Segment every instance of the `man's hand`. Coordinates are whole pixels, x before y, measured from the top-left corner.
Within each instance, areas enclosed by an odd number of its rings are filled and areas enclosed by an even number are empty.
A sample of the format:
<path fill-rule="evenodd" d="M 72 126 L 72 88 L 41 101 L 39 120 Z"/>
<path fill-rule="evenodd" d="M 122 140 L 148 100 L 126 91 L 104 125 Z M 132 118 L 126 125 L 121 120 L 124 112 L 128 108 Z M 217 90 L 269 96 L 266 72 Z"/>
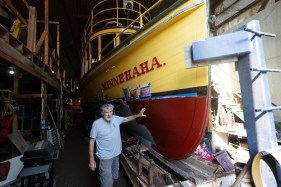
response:
<path fill-rule="evenodd" d="M 93 161 L 90 161 L 89 166 L 90 170 L 95 171 L 96 167 L 96 163 L 94 159 Z"/>
<path fill-rule="evenodd" d="M 142 117 L 146 117 L 146 115 L 144 115 L 144 112 L 147 110 L 144 108 L 142 108 L 139 114 L 141 118 Z"/>
<path fill-rule="evenodd" d="M 136 119 L 137 118 L 142 117 L 146 117 L 146 115 L 144 115 L 144 112 L 147 110 L 144 108 L 142 108 L 140 112 L 139 113 L 139 114 L 132 115 L 124 118 L 123 123 L 126 122 L 128 122 Z"/>

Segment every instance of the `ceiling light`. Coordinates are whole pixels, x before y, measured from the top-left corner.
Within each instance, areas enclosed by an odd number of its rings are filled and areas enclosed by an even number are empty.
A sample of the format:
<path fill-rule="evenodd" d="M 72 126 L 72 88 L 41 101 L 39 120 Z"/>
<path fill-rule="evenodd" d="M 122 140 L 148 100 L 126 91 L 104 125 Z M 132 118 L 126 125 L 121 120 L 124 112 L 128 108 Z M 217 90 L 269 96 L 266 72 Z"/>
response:
<path fill-rule="evenodd" d="M 9 67 L 9 73 L 10 75 L 14 75 L 15 71 L 15 68 L 13 67 Z"/>

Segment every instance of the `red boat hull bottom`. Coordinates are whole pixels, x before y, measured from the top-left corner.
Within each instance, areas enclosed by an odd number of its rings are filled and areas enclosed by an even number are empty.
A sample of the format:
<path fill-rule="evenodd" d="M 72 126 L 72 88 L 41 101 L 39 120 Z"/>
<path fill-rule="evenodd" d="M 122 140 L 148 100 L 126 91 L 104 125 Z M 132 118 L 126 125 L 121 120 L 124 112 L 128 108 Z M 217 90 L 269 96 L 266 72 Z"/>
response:
<path fill-rule="evenodd" d="M 169 159 L 179 159 L 186 158 L 195 151 L 203 136 L 208 122 L 209 114 L 209 102 L 208 97 L 180 97 L 176 98 L 167 98 L 127 101 L 130 109 L 130 113 L 136 114 L 145 106 L 147 118 L 138 118 L 136 123 L 145 125 L 149 132 L 149 135 L 142 135 L 148 133 L 139 132 L 133 133 L 144 137 L 152 142 L 152 148 L 154 149 L 163 156 Z M 131 129 L 128 131 L 144 131 L 135 125 L 131 126 L 130 124 L 122 126 L 126 131 L 126 128 Z M 131 127 L 136 127 L 135 129 Z"/>

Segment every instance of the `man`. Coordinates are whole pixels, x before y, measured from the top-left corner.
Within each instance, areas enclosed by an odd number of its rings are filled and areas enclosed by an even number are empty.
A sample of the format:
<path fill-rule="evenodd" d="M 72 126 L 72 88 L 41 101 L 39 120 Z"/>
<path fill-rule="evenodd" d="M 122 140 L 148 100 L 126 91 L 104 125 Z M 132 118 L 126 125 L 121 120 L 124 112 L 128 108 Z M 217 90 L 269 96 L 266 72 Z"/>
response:
<path fill-rule="evenodd" d="M 112 187 L 113 185 L 114 179 L 117 179 L 119 174 L 119 156 L 121 153 L 122 146 L 121 141 L 120 128 L 120 124 L 134 120 L 139 117 L 146 117 L 144 113 L 146 109 L 142 108 L 139 114 L 134 115 L 126 117 L 122 117 L 113 115 L 113 111 L 114 107 L 112 104 L 105 104 L 100 107 L 102 117 L 94 121 L 91 131 L 90 135 L 89 148 L 89 167 L 93 172 L 96 168 L 96 162 L 94 158 L 94 145 L 96 141 L 97 152 L 96 153 L 100 161 L 99 166 L 99 170 L 101 187 Z"/>

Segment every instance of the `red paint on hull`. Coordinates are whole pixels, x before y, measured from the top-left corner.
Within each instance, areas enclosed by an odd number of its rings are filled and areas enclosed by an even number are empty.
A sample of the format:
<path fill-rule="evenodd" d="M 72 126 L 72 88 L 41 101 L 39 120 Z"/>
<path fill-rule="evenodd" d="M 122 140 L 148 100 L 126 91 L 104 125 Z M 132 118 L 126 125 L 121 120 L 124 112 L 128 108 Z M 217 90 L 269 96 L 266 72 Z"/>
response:
<path fill-rule="evenodd" d="M 208 122 L 209 112 L 209 101 L 208 97 L 183 97 L 181 98 L 167 98 L 143 100 L 128 101 L 128 105 L 133 113 L 137 113 L 142 107 L 146 107 L 146 118 L 138 118 L 137 121 L 146 126 L 152 135 L 156 144 L 152 147 L 158 152 L 168 159 L 178 159 L 185 158 L 194 152 L 199 144 L 204 134 Z"/>

